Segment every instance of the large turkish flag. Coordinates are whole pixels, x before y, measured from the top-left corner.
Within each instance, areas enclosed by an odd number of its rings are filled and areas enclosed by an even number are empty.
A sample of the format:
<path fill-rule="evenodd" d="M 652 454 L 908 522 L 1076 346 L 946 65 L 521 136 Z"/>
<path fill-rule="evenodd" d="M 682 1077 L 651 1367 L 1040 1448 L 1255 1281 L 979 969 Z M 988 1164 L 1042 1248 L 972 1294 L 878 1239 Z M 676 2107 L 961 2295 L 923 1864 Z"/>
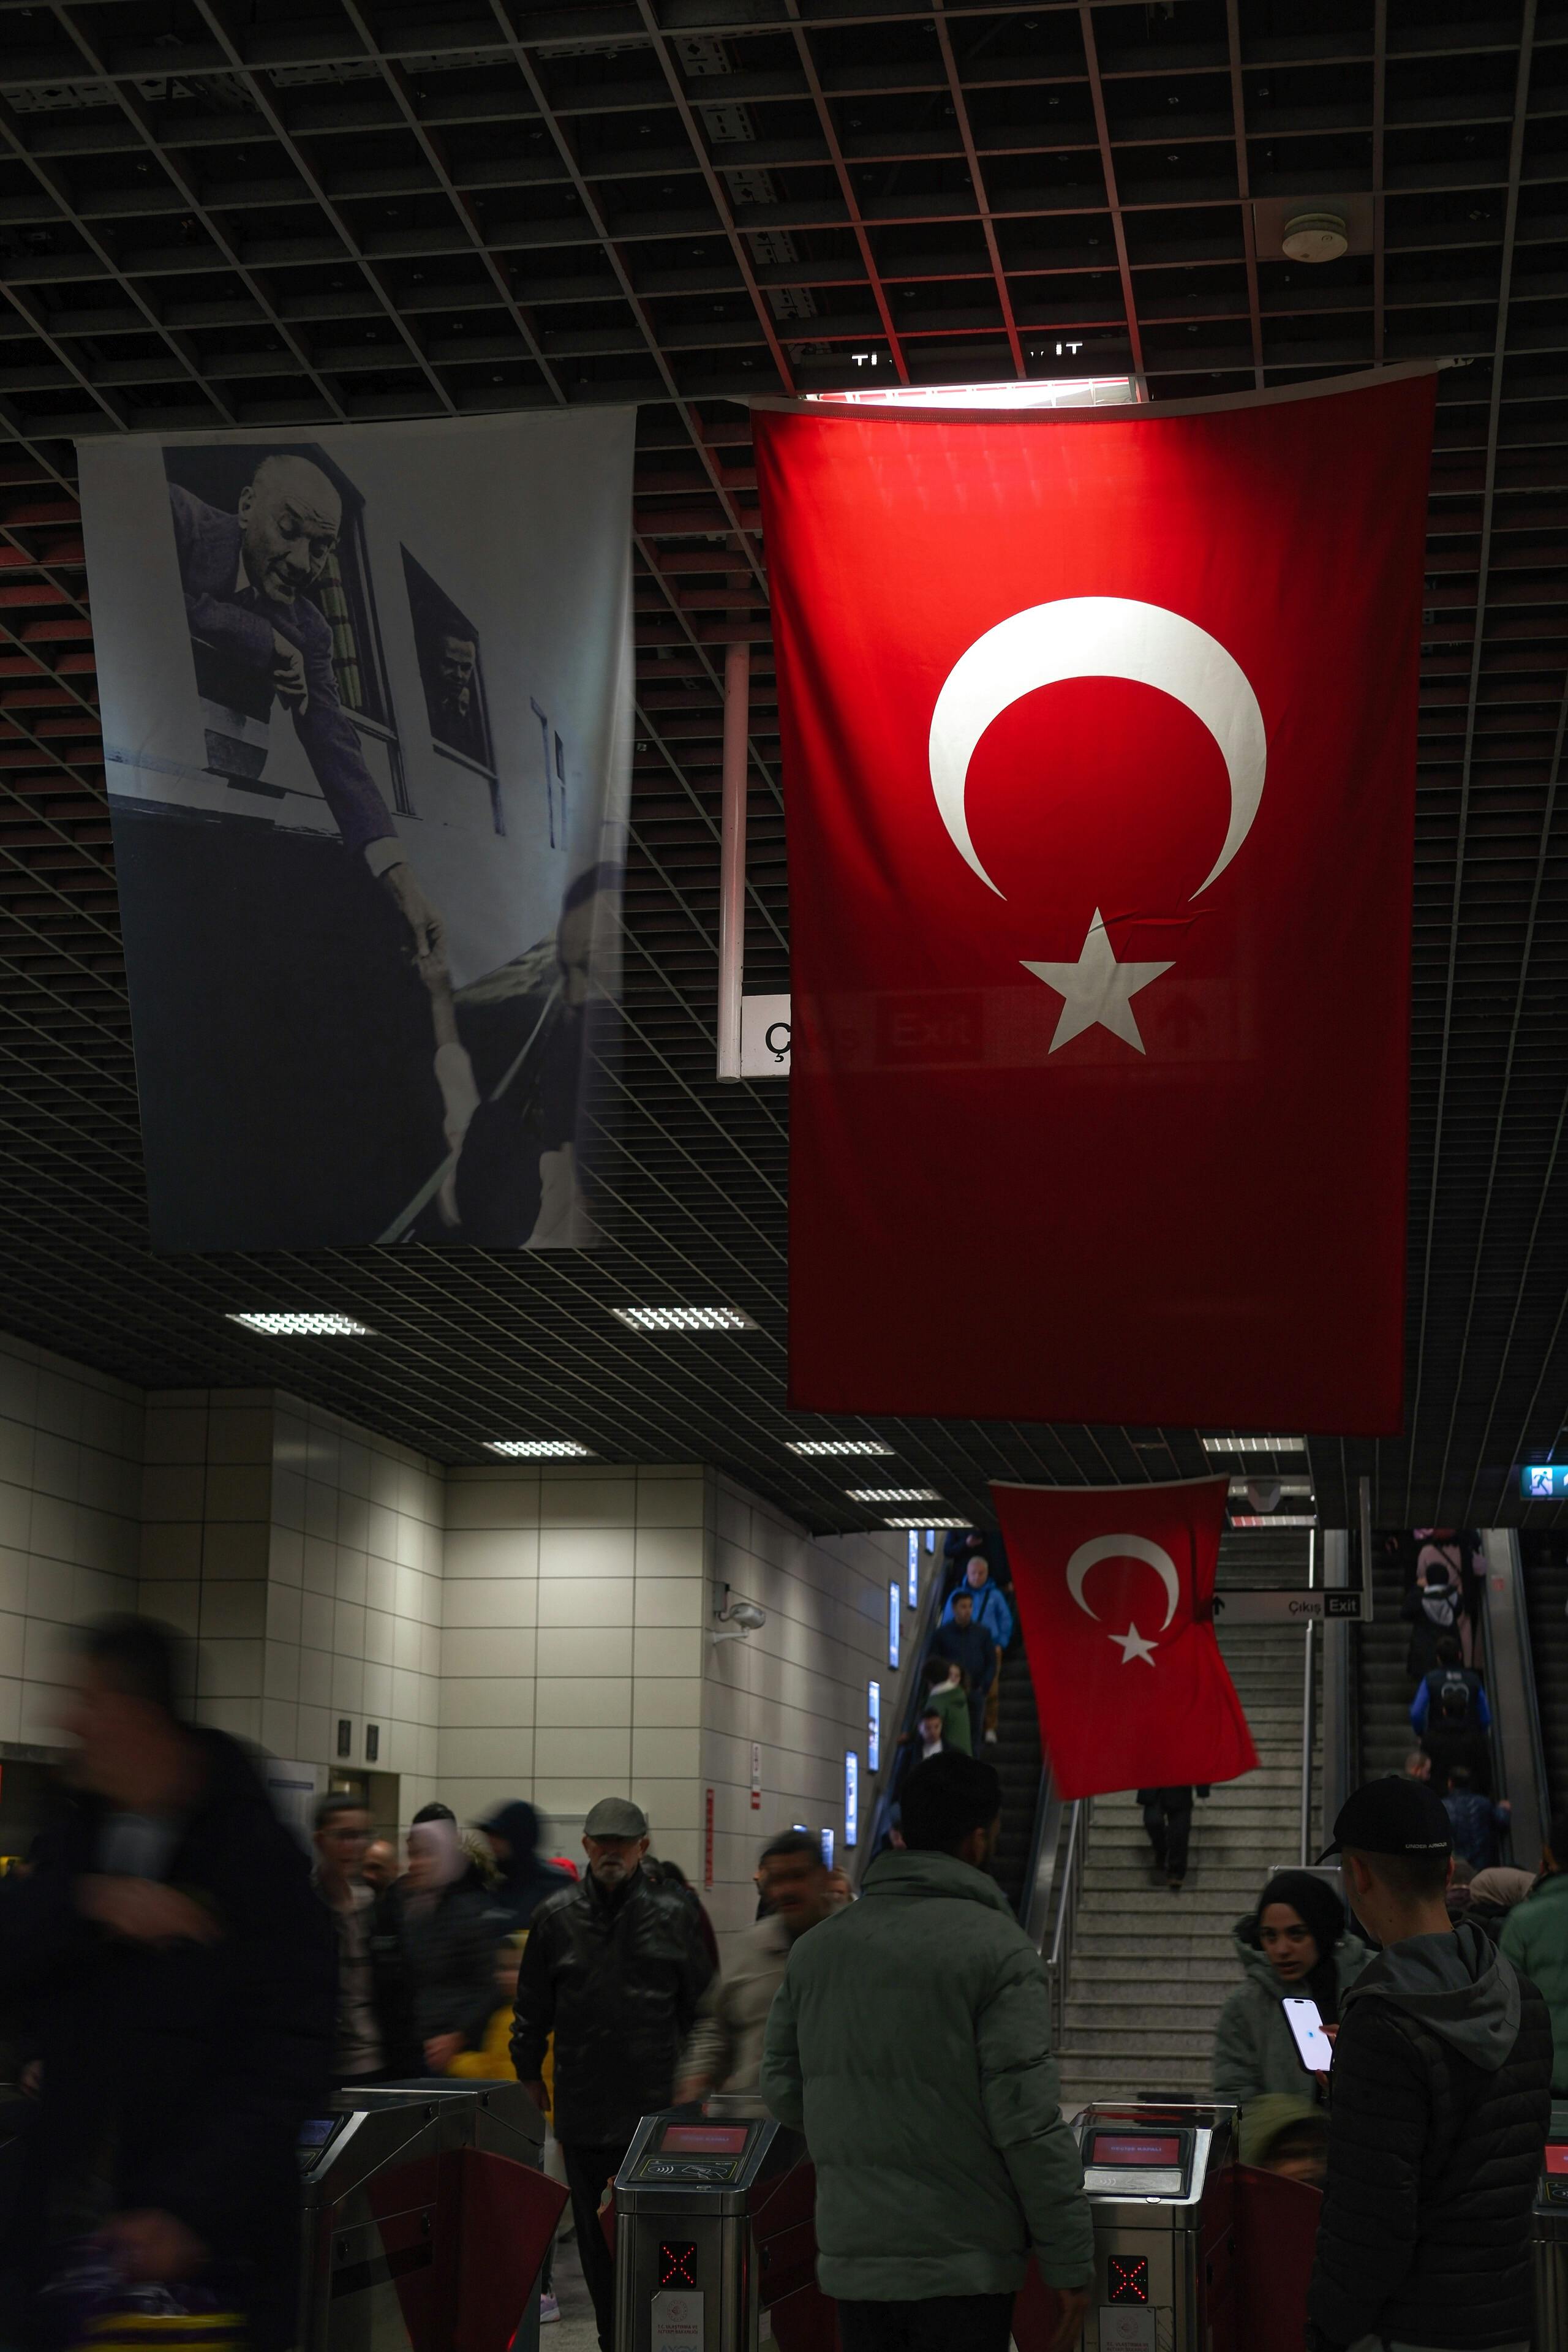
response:
<path fill-rule="evenodd" d="M 1190 414 L 1130 409 L 995 421 L 847 412 L 758 413 L 754 420 L 774 618 L 788 823 L 792 935 L 791 1402 L 806 1410 L 1392 1433 L 1401 1422 L 1410 912 L 1418 637 L 1433 378 Z"/>
<path fill-rule="evenodd" d="M 1136 1488 L 1051 1488 L 994 1485 L 991 1490 L 1005 1538 L 1046 1750 L 1060 1790 L 1069 1799 L 1140 1787 L 1226 1782 L 1255 1768 L 1258 1760 L 1240 1702 L 1217 1645 L 1212 1604 L 1227 1481 L 1224 1477 Z"/>

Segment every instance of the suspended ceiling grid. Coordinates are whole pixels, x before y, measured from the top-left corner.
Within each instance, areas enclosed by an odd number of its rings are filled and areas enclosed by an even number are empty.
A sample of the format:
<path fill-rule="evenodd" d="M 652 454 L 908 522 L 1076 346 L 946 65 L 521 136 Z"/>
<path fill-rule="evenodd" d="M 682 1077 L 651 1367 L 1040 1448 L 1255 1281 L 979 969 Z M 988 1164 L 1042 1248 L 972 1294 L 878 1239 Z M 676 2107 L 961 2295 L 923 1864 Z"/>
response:
<path fill-rule="evenodd" d="M 721 672 L 730 642 L 753 646 L 748 986 L 786 987 L 788 913 L 765 579 L 743 395 L 754 392 L 1136 370 L 1154 399 L 1274 383 L 1430 354 L 1466 362 L 1441 378 L 1424 644 L 1413 1055 L 1408 1434 L 1397 1444 L 1313 1445 L 1321 1513 L 1343 1520 L 1367 1472 L 1379 1523 L 1517 1517 L 1517 1463 L 1553 1445 L 1568 1402 L 1564 856 L 1558 804 L 1567 682 L 1568 10 L 1415 0 L 1184 0 L 1152 6 L 725 0 L 384 7 L 0 2 L 0 1326 L 150 1386 L 280 1381 L 447 1459 L 479 1459 L 489 1436 L 570 1434 L 610 1457 L 712 1460 L 817 1528 L 875 1524 L 849 1485 L 925 1485 L 957 1516 L 982 1513 L 990 1475 L 1079 1481 L 1190 1475 L 1212 1465 L 1193 1432 L 859 1423 L 895 1449 L 874 1465 L 797 1458 L 785 1440 L 822 1430 L 784 1412 L 785 1089 L 713 1082 Z M 256 1261 L 150 1255 L 74 472 L 76 435 L 440 415 L 629 400 L 639 404 L 636 526 L 638 724 L 626 965 L 631 1041 L 615 1171 L 620 1243 L 595 1258 L 363 1251 Z M 757 1318 L 743 1337 L 649 1339 L 616 1324 L 610 1302 L 713 1297 Z M 374 1328 L 365 1341 L 263 1344 L 222 1319 L 239 1306 L 346 1307 Z M 1318 269 L 1282 257 L 1284 212 L 1316 202 L 1345 212 L 1352 251 Z"/>

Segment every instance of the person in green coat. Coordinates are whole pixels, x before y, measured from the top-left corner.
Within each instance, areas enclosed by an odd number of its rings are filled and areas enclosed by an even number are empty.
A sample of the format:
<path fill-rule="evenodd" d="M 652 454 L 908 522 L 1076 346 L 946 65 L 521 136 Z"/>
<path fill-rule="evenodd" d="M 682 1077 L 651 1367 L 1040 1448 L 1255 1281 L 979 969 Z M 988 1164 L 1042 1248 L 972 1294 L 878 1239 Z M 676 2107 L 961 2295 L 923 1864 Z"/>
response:
<path fill-rule="evenodd" d="M 971 1706 L 962 1667 L 944 1658 L 932 1656 L 927 1663 L 928 1697 L 926 1713 L 936 1712 L 942 1719 L 942 1739 L 943 1749 L 973 1753 Z"/>
<path fill-rule="evenodd" d="M 1294 2111 L 1311 2114 L 1321 2105 L 1321 2086 L 1300 2060 L 1281 2005 L 1286 1996 L 1301 1995 L 1314 2000 L 1325 2025 L 1337 2025 L 1342 1997 L 1372 1959 L 1372 1950 L 1348 1928 L 1342 1903 L 1331 1885 L 1308 1871 L 1280 1872 L 1266 1885 L 1257 1908 L 1237 1923 L 1234 1941 L 1245 1980 L 1226 2000 L 1216 2027 L 1213 2070 L 1215 2098 L 1240 2106 L 1239 2153 L 1244 2163 L 1261 2161 L 1268 2140 Z"/>
<path fill-rule="evenodd" d="M 994 1767 L 951 1750 L 916 1767 L 902 1793 L 903 1851 L 884 1852 L 868 1867 L 859 1900 L 795 1944 L 767 2022 L 762 2094 L 778 2120 L 804 2133 L 816 2169 L 819 2284 L 837 2303 L 841 2351 L 1007 2352 L 1013 2305 L 1032 2252 L 1062 2309 L 1051 2352 L 1067 2352 L 1082 2327 L 1094 2266 L 1092 2225 L 1076 2141 L 1061 2116 L 1044 1965 L 985 1867 L 998 1830 L 1002 1790 Z"/>
<path fill-rule="evenodd" d="M 1542 1875 L 1530 1895 L 1509 1912 L 1499 1940 L 1503 1954 L 1542 1993 L 1551 2015 L 1553 2042 L 1552 2095 L 1559 2098 L 1568 2097 L 1568 1811 L 1553 1817 L 1542 1857 Z"/>

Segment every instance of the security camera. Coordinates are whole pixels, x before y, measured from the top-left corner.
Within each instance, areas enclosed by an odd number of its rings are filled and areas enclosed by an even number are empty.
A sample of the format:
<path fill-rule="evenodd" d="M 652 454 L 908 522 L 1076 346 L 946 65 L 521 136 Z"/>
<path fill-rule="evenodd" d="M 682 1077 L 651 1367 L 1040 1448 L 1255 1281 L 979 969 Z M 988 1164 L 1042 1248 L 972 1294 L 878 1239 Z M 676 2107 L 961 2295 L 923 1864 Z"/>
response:
<path fill-rule="evenodd" d="M 751 1632 L 760 1630 L 767 1622 L 766 1611 L 757 1604 L 742 1599 L 729 1600 L 730 1587 L 724 1586 L 724 1605 L 715 1612 L 719 1628 L 710 1633 L 712 1644 L 742 1638 Z"/>

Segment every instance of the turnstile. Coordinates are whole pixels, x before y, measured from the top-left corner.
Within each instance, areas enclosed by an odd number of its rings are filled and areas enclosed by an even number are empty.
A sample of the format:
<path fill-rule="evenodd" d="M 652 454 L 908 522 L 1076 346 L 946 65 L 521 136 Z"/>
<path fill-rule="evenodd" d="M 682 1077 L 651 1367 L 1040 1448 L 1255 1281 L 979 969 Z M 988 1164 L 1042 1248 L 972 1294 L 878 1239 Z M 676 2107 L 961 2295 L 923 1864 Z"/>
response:
<path fill-rule="evenodd" d="M 525 2087 L 516 2083 L 432 2079 L 339 2091 L 301 2130 L 298 2144 L 303 2216 L 300 2345 L 302 2352 L 419 2352 L 449 2340 L 451 2311 L 460 2278 L 463 2150 L 505 2156 L 537 2171 L 542 2157 L 544 2121 Z M 517 2352 L 531 2352 L 537 2344 L 537 2295 L 532 2293 L 519 2333 Z"/>
<path fill-rule="evenodd" d="M 1096 2272 L 1083 2340 L 1086 2352 L 1245 2352 L 1237 2340 L 1237 2243 L 1232 2176 L 1236 2113 L 1233 2106 L 1161 2102 L 1088 2106 L 1074 2120 L 1094 2222 Z"/>
<path fill-rule="evenodd" d="M 811 2219 L 814 2183 L 801 2138 L 772 2119 L 757 2098 L 717 2095 L 703 2103 L 643 2117 L 616 2180 L 616 2352 L 757 2352 L 763 2308 L 794 2298 L 815 2300 Z"/>
<path fill-rule="evenodd" d="M 1532 2250 L 1536 2307 L 1532 2344 L 1537 2352 L 1560 2352 L 1568 2339 L 1568 2102 L 1553 2101 L 1543 2169 L 1532 2214 Z"/>

